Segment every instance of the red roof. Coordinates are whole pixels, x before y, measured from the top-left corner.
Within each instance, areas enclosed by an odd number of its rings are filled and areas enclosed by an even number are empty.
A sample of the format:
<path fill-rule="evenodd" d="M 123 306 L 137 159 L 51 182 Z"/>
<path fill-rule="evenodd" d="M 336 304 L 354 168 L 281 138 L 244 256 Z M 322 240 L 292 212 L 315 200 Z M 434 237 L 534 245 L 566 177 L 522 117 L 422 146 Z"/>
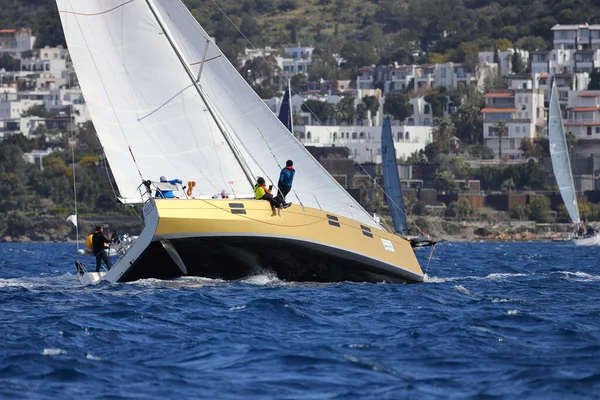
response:
<path fill-rule="evenodd" d="M 591 112 L 600 110 L 600 107 L 575 107 L 577 108 L 572 108 L 569 110 L 576 112 Z"/>
<path fill-rule="evenodd" d="M 363 67 L 359 68 L 359 71 L 373 71 L 374 69 L 374 67 Z"/>
<path fill-rule="evenodd" d="M 515 108 L 486 108 L 482 109 L 483 114 L 484 113 L 500 113 L 515 112 L 518 110 Z"/>
<path fill-rule="evenodd" d="M 586 92 L 578 94 L 578 97 L 587 97 L 591 98 L 600 96 L 600 94 L 599 93 L 593 94 L 595 93 L 584 93 Z"/>
<path fill-rule="evenodd" d="M 17 31 L 13 29 L 2 29 L 1 28 L 0 33 L 14 33 Z"/>
<path fill-rule="evenodd" d="M 540 74 L 539 78 L 548 78 L 548 74 L 547 74 L 543 73 L 545 74 Z"/>
<path fill-rule="evenodd" d="M 484 98 L 509 98 L 514 97 L 514 93 L 509 93 L 504 92 L 500 93 L 489 93 L 485 94 Z"/>
<path fill-rule="evenodd" d="M 564 125 L 567 126 L 600 126 L 600 122 L 586 122 L 580 121 L 582 122 L 565 122 Z"/>

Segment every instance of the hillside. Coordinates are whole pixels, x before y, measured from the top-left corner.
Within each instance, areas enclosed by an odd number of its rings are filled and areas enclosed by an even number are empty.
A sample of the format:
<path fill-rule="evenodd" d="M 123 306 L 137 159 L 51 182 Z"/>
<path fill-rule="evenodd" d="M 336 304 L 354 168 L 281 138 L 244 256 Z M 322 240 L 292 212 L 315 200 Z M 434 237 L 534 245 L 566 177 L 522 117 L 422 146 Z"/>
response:
<path fill-rule="evenodd" d="M 600 4 L 593 0 L 379 0 L 368 1 L 348 0 L 273 0 L 268 2 L 259 0 L 184 0 L 194 15 L 226 51 L 230 55 L 247 45 L 245 41 L 223 15 L 216 4 L 236 23 L 256 47 L 268 45 L 275 47 L 297 43 L 313 45 L 326 53 L 343 52 L 351 65 L 393 61 L 411 62 L 410 51 L 415 50 L 438 53 L 451 60 L 459 60 L 475 49 L 493 48 L 495 41 L 504 39 L 530 50 L 547 46 L 550 38 L 550 29 L 554 24 L 587 23 L 600 23 Z M 38 37 L 38 45 L 55 45 L 63 43 L 62 34 L 54 1 L 42 0 L 0 0 L 0 28 L 31 26 Z"/>

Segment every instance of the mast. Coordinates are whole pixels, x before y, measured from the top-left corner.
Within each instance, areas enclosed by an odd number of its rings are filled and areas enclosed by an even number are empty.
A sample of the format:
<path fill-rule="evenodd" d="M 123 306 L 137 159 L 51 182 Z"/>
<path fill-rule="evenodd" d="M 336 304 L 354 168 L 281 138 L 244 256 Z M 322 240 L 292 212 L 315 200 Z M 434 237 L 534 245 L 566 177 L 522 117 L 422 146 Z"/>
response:
<path fill-rule="evenodd" d="M 193 85 L 196 89 L 201 98 L 205 104 L 210 114 L 231 150 L 251 186 L 254 186 L 254 178 L 251 172 L 242 160 L 240 156 L 222 124 L 209 103 L 206 97 L 202 91 L 199 82 L 200 76 L 202 72 L 203 65 L 200 66 L 200 70 L 197 78 L 196 78 L 183 57 L 181 52 L 173 39 L 160 14 L 156 9 L 153 3 L 153 0 L 146 0 L 146 3 L 175 53 L 178 59 L 184 68 Z M 202 62 L 204 64 L 206 52 L 208 47 L 206 48 Z"/>

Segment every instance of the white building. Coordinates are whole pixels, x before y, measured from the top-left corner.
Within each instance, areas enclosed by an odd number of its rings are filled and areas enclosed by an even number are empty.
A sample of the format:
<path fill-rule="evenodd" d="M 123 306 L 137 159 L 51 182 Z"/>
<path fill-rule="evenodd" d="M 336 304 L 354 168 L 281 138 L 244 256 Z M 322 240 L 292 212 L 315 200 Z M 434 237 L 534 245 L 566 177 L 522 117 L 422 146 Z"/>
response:
<path fill-rule="evenodd" d="M 33 164 L 39 164 L 41 170 L 42 168 L 43 170 L 43 159 L 54 152 L 54 148 L 49 148 L 45 150 L 33 150 L 32 152 L 26 153 L 25 152 L 23 156 L 26 161 Z"/>
<path fill-rule="evenodd" d="M 537 136 L 543 135 L 546 123 L 546 115 L 544 105 L 544 95 L 542 90 L 533 88 L 533 82 L 528 79 L 512 79 L 508 90 L 495 90 L 485 95 L 486 105 L 482 112 L 484 127 L 484 144 L 494 151 L 495 158 L 499 158 L 501 144 L 502 156 L 517 160 L 522 159 L 522 153 L 519 148 L 523 138 L 531 140 Z M 496 124 L 505 122 L 507 131 L 503 137 L 499 139 Z"/>
<path fill-rule="evenodd" d="M 0 29 L 0 54 L 8 54 L 19 55 L 19 54 L 33 49 L 35 43 L 36 37 L 32 35 L 32 31 L 28 27 L 23 29 Z"/>
<path fill-rule="evenodd" d="M 297 126 L 295 130 L 301 143 L 312 146 L 327 147 L 332 145 L 346 147 L 350 150 L 350 157 L 358 163 L 370 162 L 381 163 L 381 142 L 382 126 L 369 127 L 365 126 L 307 126 Z M 431 142 L 431 127 L 425 126 L 409 126 L 392 124 L 392 131 L 395 141 L 396 154 L 398 158 L 406 158 L 415 152 L 424 149 L 427 144 Z"/>
<path fill-rule="evenodd" d="M 581 141 L 600 140 L 600 91 L 571 91 L 569 94 L 567 112 L 564 121 L 565 130 L 570 131 Z"/>
<path fill-rule="evenodd" d="M 391 91 L 405 91 L 412 82 L 414 89 L 423 89 L 440 87 L 457 88 L 461 85 L 474 84 L 480 85 L 484 80 L 466 64 L 449 62 L 442 64 L 427 64 L 404 66 L 395 65 L 389 66 L 367 66 L 360 68 L 356 83 L 357 89 L 375 89 L 375 85 L 379 83 L 383 84 L 384 93 Z M 486 68 L 480 71 L 485 74 Z"/>
<path fill-rule="evenodd" d="M 44 104 L 43 100 L 35 100 L 25 99 L 23 100 L 16 100 L 0 101 L 0 119 L 16 119 L 20 118 L 22 114 L 30 108 L 35 105 L 42 105 Z"/>
<path fill-rule="evenodd" d="M 510 75 L 512 72 L 512 58 L 514 53 L 516 52 L 519 54 L 524 65 L 528 65 L 527 64 L 529 57 L 529 52 L 525 50 L 519 49 L 514 49 L 510 48 L 504 51 L 498 51 L 498 58 L 500 62 L 499 67 L 502 74 L 504 76 Z M 478 54 L 480 63 L 485 64 L 491 64 L 495 63 L 495 51 L 486 51 L 484 52 L 479 52 Z"/>
<path fill-rule="evenodd" d="M 586 50 L 591 49 L 600 49 L 600 25 L 590 25 L 586 24 L 572 25 L 563 25 L 557 24 L 552 28 L 553 36 L 553 45 L 554 49 Z"/>

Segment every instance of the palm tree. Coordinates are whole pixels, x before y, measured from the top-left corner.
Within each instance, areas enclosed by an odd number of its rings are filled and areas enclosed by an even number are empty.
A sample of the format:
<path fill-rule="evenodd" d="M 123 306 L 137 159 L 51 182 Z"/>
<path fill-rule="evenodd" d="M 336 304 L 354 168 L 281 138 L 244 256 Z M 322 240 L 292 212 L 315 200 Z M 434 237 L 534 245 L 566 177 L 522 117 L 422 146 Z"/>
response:
<path fill-rule="evenodd" d="M 493 129 L 495 130 L 498 136 L 499 144 L 499 159 L 501 162 L 502 158 L 502 139 L 507 135 L 508 131 L 508 129 L 505 122 L 499 122 L 495 124 Z"/>
<path fill-rule="evenodd" d="M 515 188 L 515 184 L 512 178 L 508 178 L 502 182 L 501 189 L 504 191 L 508 192 L 508 194 L 511 194 L 511 191 Z"/>

